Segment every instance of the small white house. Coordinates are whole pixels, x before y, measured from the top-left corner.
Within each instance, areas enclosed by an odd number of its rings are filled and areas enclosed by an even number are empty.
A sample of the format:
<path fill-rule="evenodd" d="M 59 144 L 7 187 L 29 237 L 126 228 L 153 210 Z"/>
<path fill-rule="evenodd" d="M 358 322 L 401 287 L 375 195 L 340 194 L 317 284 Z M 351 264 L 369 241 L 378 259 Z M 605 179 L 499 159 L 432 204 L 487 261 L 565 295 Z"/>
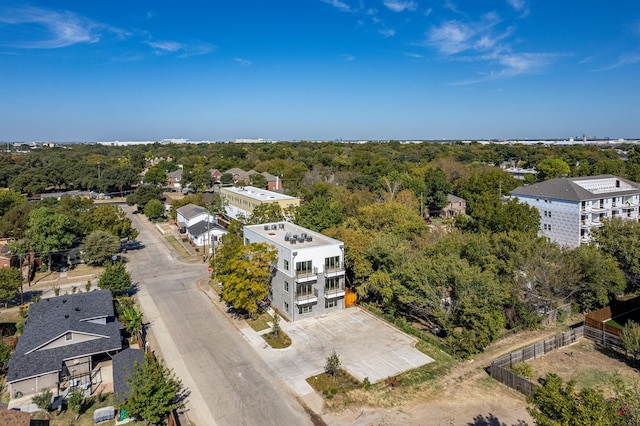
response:
<path fill-rule="evenodd" d="M 223 235 L 226 234 L 226 230 L 215 223 L 203 221 L 201 221 L 187 228 L 186 233 L 190 241 L 197 246 L 205 246 L 203 245 L 212 246 L 218 243 Z"/>
<path fill-rule="evenodd" d="M 176 210 L 177 212 L 177 223 L 181 233 L 186 233 L 187 228 L 203 221 L 208 222 L 217 223 L 216 217 L 212 215 L 203 207 L 193 204 L 188 204 Z"/>

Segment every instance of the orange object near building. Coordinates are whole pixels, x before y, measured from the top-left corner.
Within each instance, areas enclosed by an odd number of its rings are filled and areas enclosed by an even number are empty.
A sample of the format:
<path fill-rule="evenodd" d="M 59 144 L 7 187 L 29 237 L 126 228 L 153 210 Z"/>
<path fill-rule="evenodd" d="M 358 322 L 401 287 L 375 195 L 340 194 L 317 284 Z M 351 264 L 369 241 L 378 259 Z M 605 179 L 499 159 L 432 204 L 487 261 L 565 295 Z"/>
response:
<path fill-rule="evenodd" d="M 349 290 L 350 289 L 346 289 L 345 292 L 345 297 L 344 301 L 345 305 L 345 308 L 349 307 L 354 306 L 357 300 L 357 293 Z"/>

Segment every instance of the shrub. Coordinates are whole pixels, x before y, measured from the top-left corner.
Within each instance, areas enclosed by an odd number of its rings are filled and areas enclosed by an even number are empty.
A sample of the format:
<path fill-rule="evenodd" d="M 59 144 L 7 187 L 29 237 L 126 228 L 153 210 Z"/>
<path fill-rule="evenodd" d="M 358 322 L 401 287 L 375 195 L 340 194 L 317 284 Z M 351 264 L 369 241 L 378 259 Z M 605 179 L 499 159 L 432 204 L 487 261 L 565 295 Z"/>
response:
<path fill-rule="evenodd" d="M 370 389 L 372 385 L 368 377 L 365 377 L 363 381 L 363 387 L 365 390 L 369 390 Z"/>
<path fill-rule="evenodd" d="M 46 409 L 52 400 L 53 394 L 51 390 L 46 390 L 39 394 L 35 395 L 32 399 L 33 403 L 37 405 L 38 407 L 42 409 Z"/>
<path fill-rule="evenodd" d="M 518 375 L 525 378 L 529 379 L 533 378 L 534 374 L 533 367 L 528 363 L 521 361 L 519 362 L 513 363 L 509 366 L 509 370 Z"/>
<path fill-rule="evenodd" d="M 54 294 L 56 297 L 60 295 L 60 289 L 57 285 L 55 288 L 54 286 Z"/>

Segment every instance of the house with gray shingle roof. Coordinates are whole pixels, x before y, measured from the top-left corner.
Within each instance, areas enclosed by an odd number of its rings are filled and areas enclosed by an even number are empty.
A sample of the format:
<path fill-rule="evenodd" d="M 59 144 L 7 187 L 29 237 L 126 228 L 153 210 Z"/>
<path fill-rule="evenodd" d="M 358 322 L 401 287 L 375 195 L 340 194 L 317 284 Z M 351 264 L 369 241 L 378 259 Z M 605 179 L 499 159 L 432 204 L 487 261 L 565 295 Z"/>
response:
<path fill-rule="evenodd" d="M 176 210 L 176 220 L 181 233 L 185 233 L 188 227 L 202 221 L 208 221 L 215 222 L 214 216 L 209 214 L 208 210 L 206 208 L 193 204 L 188 204 Z"/>
<path fill-rule="evenodd" d="M 122 325 L 115 318 L 111 291 L 106 290 L 88 292 L 43 299 L 32 305 L 23 333 L 8 363 L 7 382 L 11 398 L 18 398 L 24 395 L 37 393 L 47 389 L 78 386 L 88 388 L 92 386 L 92 370 L 96 362 L 122 349 L 121 334 Z"/>
<path fill-rule="evenodd" d="M 604 219 L 619 217 L 623 219 L 639 221 L 638 211 L 640 204 L 640 185 L 635 182 L 612 175 L 600 175 L 583 177 L 559 178 L 519 187 L 511 191 L 511 197 L 536 208 L 540 215 L 540 228 L 539 235 L 562 246 L 576 247 L 583 243 L 589 243 L 592 238 L 591 232 L 595 229 L 602 227 Z"/>

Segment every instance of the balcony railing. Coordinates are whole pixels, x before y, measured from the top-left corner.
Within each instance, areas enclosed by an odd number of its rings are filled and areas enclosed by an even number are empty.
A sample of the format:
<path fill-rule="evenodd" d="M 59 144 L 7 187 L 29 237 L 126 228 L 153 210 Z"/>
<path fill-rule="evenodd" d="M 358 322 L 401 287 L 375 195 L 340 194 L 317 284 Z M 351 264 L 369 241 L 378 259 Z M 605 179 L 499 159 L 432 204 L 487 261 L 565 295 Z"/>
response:
<path fill-rule="evenodd" d="M 324 276 L 329 278 L 330 277 L 334 277 L 342 275 L 346 274 L 345 273 L 345 268 L 343 264 L 339 264 L 341 265 L 334 265 L 330 267 L 325 265 L 324 272 Z"/>
<path fill-rule="evenodd" d="M 317 281 L 318 271 L 317 267 L 314 267 L 312 271 L 299 271 L 297 272 L 295 277 L 295 281 L 299 283 L 302 282 Z"/>
<path fill-rule="evenodd" d="M 325 288 L 325 298 L 328 299 L 332 299 L 342 297 L 346 296 L 345 295 L 345 289 L 341 287 L 338 287 L 334 288 Z"/>
<path fill-rule="evenodd" d="M 317 303 L 318 299 L 318 289 L 314 288 L 312 292 L 309 292 L 300 294 L 300 293 L 296 294 L 296 305 L 303 305 L 308 304 Z"/>

